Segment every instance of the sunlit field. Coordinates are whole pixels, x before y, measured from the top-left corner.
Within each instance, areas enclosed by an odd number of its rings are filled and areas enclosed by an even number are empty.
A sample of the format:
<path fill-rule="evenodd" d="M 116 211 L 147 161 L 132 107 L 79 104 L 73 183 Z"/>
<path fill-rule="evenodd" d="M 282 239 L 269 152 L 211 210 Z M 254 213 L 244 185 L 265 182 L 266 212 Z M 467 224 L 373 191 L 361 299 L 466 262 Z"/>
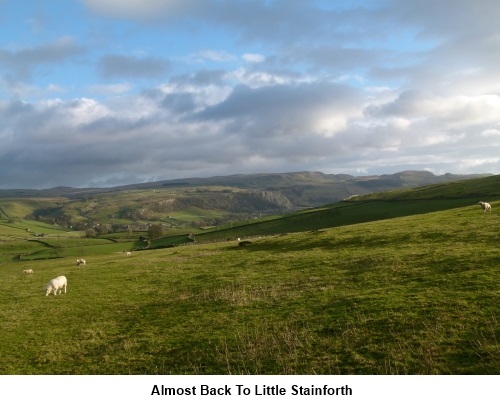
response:
<path fill-rule="evenodd" d="M 476 205 L 430 213 L 326 229 L 243 239 L 249 244 L 242 246 L 236 241 L 185 245 L 166 249 L 135 251 L 127 258 L 118 246 L 107 252 L 98 252 L 86 245 L 87 266 L 77 266 L 73 257 L 26 261 L 3 261 L 0 267 L 1 369 L 4 374 L 495 374 L 500 371 L 499 320 L 500 277 L 499 218 L 495 208 L 491 214 L 483 214 Z M 45 283 L 60 274 L 68 278 L 68 294 L 45 296 Z M 33 268 L 34 274 L 22 274 L 24 268 Z"/>

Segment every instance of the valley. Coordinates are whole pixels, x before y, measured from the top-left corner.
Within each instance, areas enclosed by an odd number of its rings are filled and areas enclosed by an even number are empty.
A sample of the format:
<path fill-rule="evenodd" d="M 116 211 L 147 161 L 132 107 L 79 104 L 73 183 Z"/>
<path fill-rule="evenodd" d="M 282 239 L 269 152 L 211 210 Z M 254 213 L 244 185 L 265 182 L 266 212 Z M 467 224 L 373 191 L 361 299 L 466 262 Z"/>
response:
<path fill-rule="evenodd" d="M 118 201 L 139 207 L 141 198 L 155 196 L 155 190 L 125 191 L 118 195 L 94 194 L 92 198 L 60 196 L 2 197 L 0 225 L 0 310 L 2 321 L 0 369 L 6 374 L 444 374 L 497 374 L 500 367 L 500 276 L 499 235 L 500 175 L 407 188 L 386 190 L 321 206 L 198 228 L 187 211 L 170 212 L 164 219 L 137 221 L 144 229 L 112 229 L 88 238 L 84 230 L 62 226 L 55 214 L 64 207 L 75 219 L 101 221 L 105 212 L 119 224 Z M 68 294 L 44 296 L 46 281 L 63 274 L 68 278 Z M 161 225 L 165 234 L 150 240 L 147 225 L 164 224 L 171 220 L 172 227 Z M 492 213 L 483 213 L 478 200 L 490 201 Z M 43 221 L 32 218 L 33 211 L 46 209 Z M 76 258 L 86 258 L 86 266 L 76 266 Z M 34 274 L 22 273 L 29 267 Z M 100 213 L 94 219 L 92 208 Z"/>

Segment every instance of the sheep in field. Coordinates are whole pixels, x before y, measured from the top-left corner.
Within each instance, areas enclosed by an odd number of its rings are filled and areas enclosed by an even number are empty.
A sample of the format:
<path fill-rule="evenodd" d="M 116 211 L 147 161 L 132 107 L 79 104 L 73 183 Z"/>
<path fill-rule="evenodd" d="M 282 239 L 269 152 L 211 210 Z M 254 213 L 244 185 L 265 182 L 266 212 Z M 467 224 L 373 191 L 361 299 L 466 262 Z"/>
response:
<path fill-rule="evenodd" d="M 478 204 L 482 206 L 483 210 L 484 213 L 489 212 L 487 211 L 491 212 L 491 205 L 489 203 L 480 201 Z"/>
<path fill-rule="evenodd" d="M 49 281 L 46 287 L 46 294 L 44 295 L 48 296 L 52 291 L 56 296 L 57 294 L 58 289 L 60 295 L 62 291 L 63 286 L 64 288 L 64 292 L 66 293 L 67 284 L 67 280 L 65 276 L 59 276 Z"/>
<path fill-rule="evenodd" d="M 86 265 L 86 260 L 84 259 L 78 259 L 76 260 L 77 266 L 83 265 Z"/>
<path fill-rule="evenodd" d="M 24 272 L 22 273 L 27 274 L 33 274 L 33 270 L 31 269 L 26 269 L 22 271 Z"/>
<path fill-rule="evenodd" d="M 127 252 L 124 252 L 126 256 L 131 256 L 131 252 L 129 251 L 125 251 Z"/>

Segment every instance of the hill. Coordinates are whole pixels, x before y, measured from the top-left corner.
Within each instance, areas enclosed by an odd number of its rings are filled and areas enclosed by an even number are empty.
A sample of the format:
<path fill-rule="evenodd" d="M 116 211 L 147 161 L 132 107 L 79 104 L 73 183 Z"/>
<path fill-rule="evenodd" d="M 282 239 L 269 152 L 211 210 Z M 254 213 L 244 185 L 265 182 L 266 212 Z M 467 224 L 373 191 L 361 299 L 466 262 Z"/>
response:
<path fill-rule="evenodd" d="M 411 188 L 429 184 L 443 183 L 458 180 L 486 177 L 492 174 L 485 174 L 455 175 L 448 173 L 444 175 L 436 175 L 426 171 L 404 171 L 393 174 L 376 176 L 353 176 L 345 174 L 326 174 L 319 172 L 297 172 L 285 173 L 218 176 L 206 178 L 190 178 L 141 183 L 108 188 L 85 188 L 59 187 L 41 190 L 29 189 L 0 189 L 0 198 L 29 197 L 46 197 L 87 198 L 103 194 L 109 194 L 115 192 L 137 190 L 154 190 L 158 192 L 163 189 L 203 188 L 210 187 L 250 190 L 264 190 L 281 192 L 291 200 L 295 207 L 316 205 L 325 201 L 330 202 L 344 199 L 354 194 L 369 194 L 380 191 L 397 188 Z"/>
<path fill-rule="evenodd" d="M 487 374 L 496 375 L 500 367 L 499 247 L 497 197 L 491 214 L 483 214 L 477 204 L 469 204 L 465 193 L 458 200 L 453 193 L 470 188 L 475 193 L 493 192 L 494 182 L 479 185 L 454 183 L 434 195 L 431 187 L 419 202 L 455 201 L 464 203 L 462 207 L 437 210 L 433 212 L 310 231 L 267 236 L 249 239 L 250 244 L 240 245 L 234 240 L 215 243 L 185 245 L 170 249 L 135 251 L 127 258 L 118 247 L 104 252 L 86 247 L 87 267 L 76 267 L 74 259 L 81 252 L 74 251 L 73 256 L 33 261 L 29 265 L 35 272 L 25 276 L 26 262 L 4 262 L 0 264 L 0 310 L 4 325 L 0 339 L 0 366 L 4 374 L 218 374 L 300 375 L 313 374 Z M 48 280 L 62 274 L 68 278 L 68 294 L 44 297 L 44 286 Z M 353 207 L 372 206 L 381 200 L 372 196 L 363 201 L 343 202 L 340 211 Z M 394 193 L 392 204 L 401 207 L 410 201 L 411 192 Z"/>
<path fill-rule="evenodd" d="M 27 218 L 78 230 L 83 230 L 104 224 L 103 231 L 127 231 L 131 226 L 134 231 L 145 231 L 150 222 L 162 222 L 169 231 L 191 233 L 198 228 L 232 223 L 266 216 L 286 213 L 343 200 L 353 195 L 364 195 L 385 190 L 413 187 L 429 184 L 436 184 L 466 177 L 482 177 L 486 175 L 457 176 L 451 174 L 436 176 L 429 172 L 406 171 L 391 175 L 355 177 L 343 174 L 329 175 L 318 172 L 305 172 L 224 176 L 208 178 L 181 179 L 108 188 L 81 188 L 60 187 L 44 190 L 0 190 L 0 216 L 7 218 Z"/>
<path fill-rule="evenodd" d="M 276 215 L 267 215 L 263 201 L 274 205 L 275 211 L 281 200 L 272 192 L 220 187 L 199 188 L 186 186 L 181 190 L 158 191 L 154 189 L 121 191 L 75 199 L 55 197 L 0 198 L 0 239 L 4 244 L 0 250 L 0 260 L 26 260 L 78 256 L 91 252 L 98 253 L 117 251 L 169 247 L 195 242 L 210 242 L 294 232 L 314 232 L 328 228 L 476 205 L 479 200 L 497 201 L 499 197 L 500 176 L 490 176 L 475 179 L 428 185 L 411 189 L 398 189 L 362 196 L 352 196 L 348 199 L 320 207 Z M 148 236 L 151 221 L 157 221 L 161 226 L 163 235 Z M 18 249 L 20 242 L 25 245 Z"/>
<path fill-rule="evenodd" d="M 475 205 L 482 199 L 496 201 L 500 198 L 500 175 L 476 179 L 455 181 L 447 183 L 430 185 L 409 189 L 399 189 L 362 196 L 354 196 L 340 202 L 312 209 L 301 211 L 278 217 L 260 219 L 236 226 L 221 227 L 196 235 L 196 241 L 222 240 L 231 238 L 308 231 L 374 221 Z M 168 244 L 168 237 L 163 241 Z"/>

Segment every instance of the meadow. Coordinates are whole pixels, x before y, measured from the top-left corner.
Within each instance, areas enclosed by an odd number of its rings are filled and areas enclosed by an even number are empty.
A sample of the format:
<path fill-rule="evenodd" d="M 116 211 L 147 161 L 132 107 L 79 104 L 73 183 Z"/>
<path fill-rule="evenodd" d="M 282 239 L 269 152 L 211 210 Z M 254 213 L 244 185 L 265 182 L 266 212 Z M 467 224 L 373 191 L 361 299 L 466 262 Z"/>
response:
<path fill-rule="evenodd" d="M 376 217 L 371 222 L 325 227 L 317 220 L 309 229 L 248 237 L 244 246 L 233 240 L 182 245 L 166 249 L 138 250 L 126 257 L 121 246 L 109 245 L 111 250 L 98 252 L 86 247 L 87 266 L 77 267 L 71 255 L 45 260 L 2 261 L 0 265 L 0 314 L 2 329 L 0 336 L 0 373 L 5 374 L 498 374 L 500 370 L 500 307 L 499 199 L 495 197 L 492 214 L 483 214 L 477 204 L 464 199 L 458 207 L 443 206 L 441 210 L 385 219 Z M 46 297 L 44 290 L 47 281 L 59 275 L 68 277 L 68 294 Z M 24 268 L 32 268 L 35 274 L 23 275 Z"/>

